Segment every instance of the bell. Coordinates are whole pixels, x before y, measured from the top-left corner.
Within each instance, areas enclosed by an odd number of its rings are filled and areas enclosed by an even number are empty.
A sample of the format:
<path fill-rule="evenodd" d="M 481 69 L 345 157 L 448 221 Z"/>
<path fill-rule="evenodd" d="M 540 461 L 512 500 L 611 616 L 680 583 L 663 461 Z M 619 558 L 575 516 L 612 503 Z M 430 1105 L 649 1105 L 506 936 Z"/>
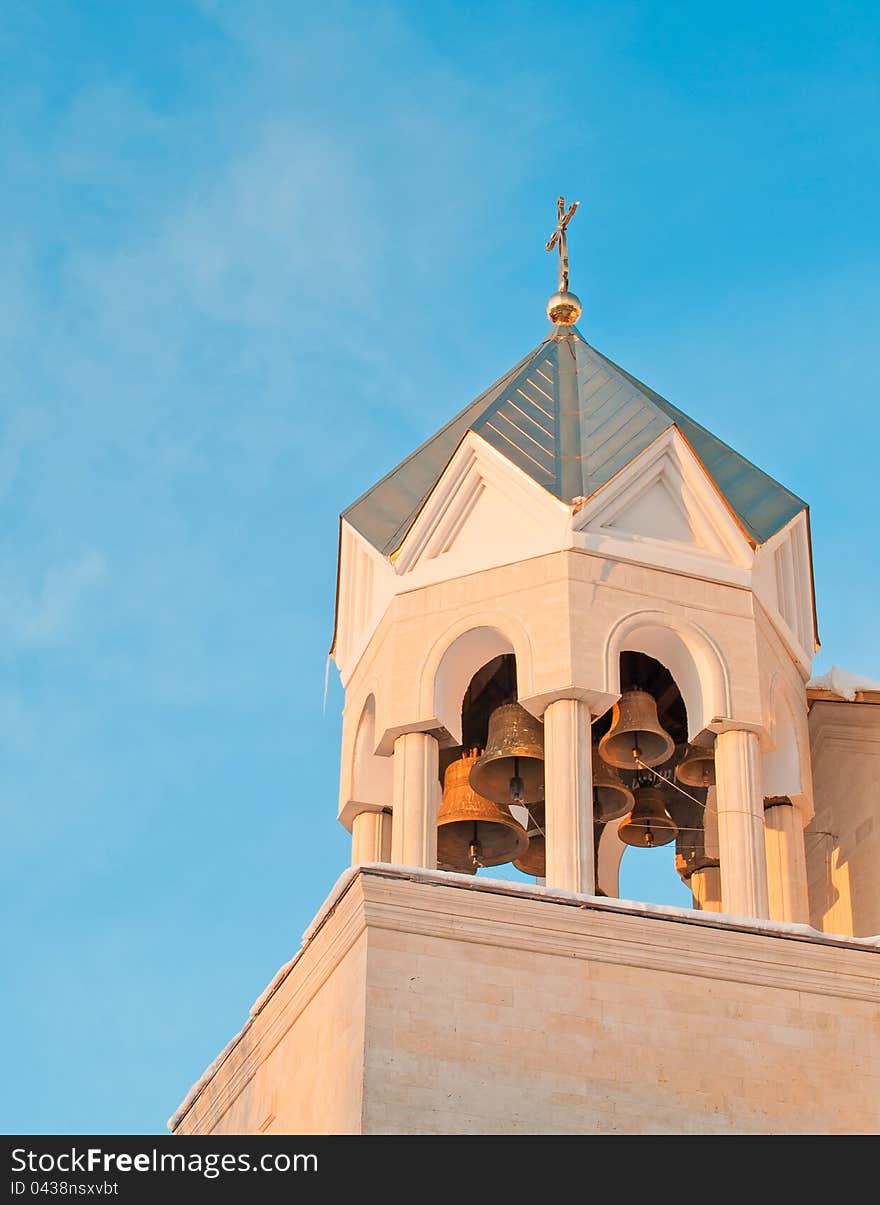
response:
<path fill-rule="evenodd" d="M 652 787 L 640 787 L 635 792 L 635 804 L 630 814 L 625 817 L 618 827 L 618 835 L 626 845 L 650 848 L 667 844 L 676 838 L 677 827 L 664 806 L 663 794 L 659 789 Z"/>
<path fill-rule="evenodd" d="M 688 745 L 684 758 L 676 767 L 675 776 L 683 784 L 695 787 L 707 787 L 716 785 L 714 749 L 693 745 Z"/>
<path fill-rule="evenodd" d="M 604 761 L 594 744 L 592 753 L 593 817 L 600 825 L 620 818 L 634 807 L 634 800 L 632 792 L 624 783 L 615 769 Z"/>
<path fill-rule="evenodd" d="M 538 804 L 530 808 L 530 816 L 528 846 L 527 850 L 514 861 L 514 866 L 524 874 L 544 879 L 546 872 L 546 855 L 544 829 L 545 821 L 545 809 L 544 804 Z"/>
<path fill-rule="evenodd" d="M 512 860 L 527 850 L 528 840 L 525 829 L 514 819 L 507 808 L 477 794 L 469 784 L 470 773 L 479 756 L 479 750 L 471 750 L 448 766 L 445 773 L 443 796 L 437 819 L 438 833 L 438 868 L 473 874 L 479 866 L 495 866 Z"/>
<path fill-rule="evenodd" d="M 613 708 L 611 729 L 599 740 L 599 753 L 609 765 L 621 768 L 634 769 L 639 761 L 649 767 L 659 765 L 670 757 L 674 750 L 674 741 L 659 723 L 656 700 L 644 690 L 626 690 Z"/>
<path fill-rule="evenodd" d="M 471 771 L 471 787 L 479 794 L 504 806 L 512 803 L 530 805 L 544 799 L 544 743 L 543 724 L 516 702 L 497 707 L 489 717 L 488 738 L 485 752 L 475 763 Z"/>

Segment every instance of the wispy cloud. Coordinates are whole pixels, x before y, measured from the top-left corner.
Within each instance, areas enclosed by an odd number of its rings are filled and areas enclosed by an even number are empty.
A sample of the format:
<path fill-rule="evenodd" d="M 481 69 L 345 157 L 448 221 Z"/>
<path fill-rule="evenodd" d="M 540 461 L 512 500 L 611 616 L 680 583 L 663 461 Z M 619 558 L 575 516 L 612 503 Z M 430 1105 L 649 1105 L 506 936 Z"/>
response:
<path fill-rule="evenodd" d="M 71 561 L 48 568 L 36 586 L 30 588 L 26 582 L 14 580 L 14 574 L 8 572 L 0 574 L 6 584 L 0 586 L 0 620 L 5 630 L 6 648 L 36 648 L 59 644 L 72 635 L 76 620 L 91 589 L 104 578 L 106 571 L 105 558 L 98 552 L 90 551 Z"/>

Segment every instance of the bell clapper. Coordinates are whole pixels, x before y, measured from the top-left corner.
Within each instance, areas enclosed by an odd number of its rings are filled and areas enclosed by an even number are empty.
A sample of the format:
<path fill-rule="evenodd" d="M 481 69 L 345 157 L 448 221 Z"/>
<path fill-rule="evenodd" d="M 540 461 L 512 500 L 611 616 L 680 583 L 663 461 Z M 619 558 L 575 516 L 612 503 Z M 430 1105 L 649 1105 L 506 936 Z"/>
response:
<path fill-rule="evenodd" d="M 468 850 L 469 856 L 475 870 L 482 866 L 481 855 L 482 857 L 482 850 L 478 835 L 477 821 L 473 821 L 473 838 L 469 845 Z"/>
<path fill-rule="evenodd" d="M 510 780 L 510 793 L 512 803 L 517 804 L 521 803 L 523 795 L 523 781 L 519 773 L 519 758 L 514 756 L 514 773 Z"/>

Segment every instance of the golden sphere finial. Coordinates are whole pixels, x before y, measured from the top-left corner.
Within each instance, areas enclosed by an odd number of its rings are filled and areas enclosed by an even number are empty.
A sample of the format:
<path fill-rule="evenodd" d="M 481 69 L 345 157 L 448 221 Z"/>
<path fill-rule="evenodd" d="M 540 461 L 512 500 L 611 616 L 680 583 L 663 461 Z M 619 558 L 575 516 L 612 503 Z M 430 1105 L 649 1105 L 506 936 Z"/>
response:
<path fill-rule="evenodd" d="M 576 323 L 582 312 L 582 305 L 577 296 L 567 291 L 561 291 L 553 295 L 547 303 L 546 312 L 551 322 L 557 325 L 572 325 Z"/>

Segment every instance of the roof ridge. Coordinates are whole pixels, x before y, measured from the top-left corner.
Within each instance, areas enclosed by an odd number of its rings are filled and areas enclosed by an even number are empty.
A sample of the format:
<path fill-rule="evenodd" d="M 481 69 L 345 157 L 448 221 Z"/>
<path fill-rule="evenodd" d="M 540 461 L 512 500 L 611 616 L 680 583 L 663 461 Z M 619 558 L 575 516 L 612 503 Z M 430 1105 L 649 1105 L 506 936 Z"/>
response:
<path fill-rule="evenodd" d="M 807 506 L 806 502 L 745 456 L 689 415 L 590 344 L 584 339 L 583 341 L 592 352 L 647 396 L 648 400 L 667 418 L 677 425 L 679 419 L 683 419 L 739 461 L 772 482 L 778 488 L 803 507 Z M 709 466 L 704 466 L 713 478 Z"/>

